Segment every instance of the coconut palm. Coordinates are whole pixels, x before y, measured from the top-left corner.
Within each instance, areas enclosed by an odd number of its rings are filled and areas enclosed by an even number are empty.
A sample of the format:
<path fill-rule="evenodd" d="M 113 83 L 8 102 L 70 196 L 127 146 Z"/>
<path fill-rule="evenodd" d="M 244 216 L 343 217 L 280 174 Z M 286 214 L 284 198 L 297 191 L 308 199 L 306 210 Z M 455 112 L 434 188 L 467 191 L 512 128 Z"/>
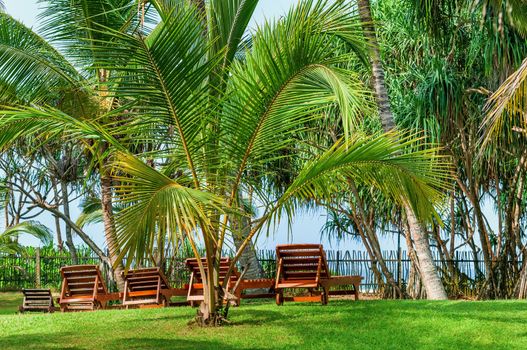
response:
<path fill-rule="evenodd" d="M 64 112 L 76 117 L 95 118 L 113 108 L 108 105 L 106 94 L 99 86 L 106 79 L 104 70 L 86 70 L 94 60 L 94 52 L 89 50 L 79 50 L 78 46 L 87 39 L 105 41 L 104 34 L 94 32 L 94 26 L 99 25 L 120 30 L 126 30 L 131 26 L 137 25 L 135 7 L 132 1 L 48 1 L 44 9 L 41 30 L 47 41 L 6 14 L 0 14 L 0 55 L 3 63 L 1 67 L 0 102 L 11 104 L 50 104 Z M 106 242 L 110 253 L 109 259 L 114 267 L 116 280 L 119 288 L 123 288 L 122 267 L 116 260 L 119 253 L 111 207 L 111 179 L 104 171 L 102 155 L 105 145 L 99 145 L 99 151 L 92 154 L 92 169 L 100 174 L 101 194 Z M 91 147 L 88 140 L 83 140 L 79 146 L 85 149 Z M 66 57 L 76 62 L 74 66 Z"/>
<path fill-rule="evenodd" d="M 444 222 L 449 221 L 450 231 L 441 238 L 436 229 L 432 230 L 434 242 L 437 246 L 438 254 L 445 254 L 447 260 L 455 251 L 457 234 L 476 253 L 481 251 L 486 272 L 476 279 L 481 285 L 479 297 L 509 297 L 514 273 L 503 262 L 514 261 L 517 256 L 515 245 L 521 248 L 518 220 L 522 211 L 516 209 L 512 199 L 522 186 L 521 168 L 515 169 L 516 158 L 521 159 L 522 147 L 495 147 L 493 151 L 483 147 L 478 143 L 483 105 L 489 91 L 494 89 L 518 65 L 526 51 L 525 42 L 511 25 L 520 17 L 513 14 L 519 9 L 521 14 L 521 2 L 505 1 L 410 1 L 416 21 L 409 23 L 406 15 L 396 15 L 406 10 L 404 3 L 382 4 L 379 12 L 389 14 L 389 19 L 381 15 L 385 27 L 383 35 L 385 51 L 394 53 L 386 58 L 389 72 L 402 72 L 389 76 L 392 98 L 399 125 L 426 131 L 430 139 L 445 144 L 457 167 L 456 190 L 452 195 L 450 218 L 444 217 Z M 491 198 L 495 204 L 499 223 L 497 232 L 488 223 L 483 198 Z M 479 243 L 474 238 L 474 230 L 478 231 Z"/>
<path fill-rule="evenodd" d="M 382 125 L 385 132 L 392 130 L 396 125 L 394 117 L 392 113 L 385 80 L 385 75 L 380 54 L 379 45 L 377 41 L 374 23 L 371 14 L 371 5 L 369 0 L 358 0 L 359 10 L 364 29 L 364 34 L 368 41 L 372 68 L 373 84 Z M 434 263 L 429 243 L 426 232 L 426 226 L 418 220 L 409 202 L 403 200 L 403 206 L 408 226 L 409 234 L 411 234 L 418 258 L 421 277 L 427 294 L 427 298 L 442 300 L 447 299 L 447 295 Z"/>
<path fill-rule="evenodd" d="M 242 38 L 257 1 L 212 1 L 204 8 L 185 1 L 151 1 L 140 8 L 139 17 L 146 22 L 121 30 L 95 22 L 78 45 L 78 32 L 68 30 L 71 40 L 70 59 L 85 65 L 82 70 L 98 72 L 97 96 L 111 108 L 95 115 L 46 103 L 29 106 L 19 103 L 0 112 L 0 146 L 5 147 L 22 135 L 59 136 L 65 140 L 85 141 L 102 165 L 102 171 L 111 177 L 117 203 L 122 208 L 114 219 L 121 258 L 126 257 L 128 265 L 146 260 L 157 249 L 176 245 L 184 236 L 190 244 L 196 257 L 200 257 L 198 246 L 203 245 L 208 271 L 198 259 L 204 282 L 204 300 L 198 312 L 199 323 L 217 325 L 227 316 L 222 300 L 229 291 L 221 288 L 227 284 L 219 280 L 219 261 L 231 232 L 238 230 L 240 218 L 246 215 L 240 195 L 251 189 L 265 205 L 247 230 L 247 235 L 235 253 L 229 274 L 246 247 L 256 235 L 286 217 L 291 218 L 297 209 L 313 201 L 331 201 L 335 193 L 346 191 L 349 178 L 359 185 L 376 187 L 395 202 L 407 201 L 422 222 L 431 219 L 450 168 L 434 147 L 403 153 L 417 141 L 415 135 L 369 137 L 353 131 L 362 114 L 369 111 L 369 93 L 346 63 L 353 57 L 365 57 L 360 25 L 351 3 L 304 0 L 281 20 L 262 25 L 247 43 Z M 330 147 L 314 153 L 301 136 L 313 130 L 307 126 L 321 120 L 328 108 L 336 109 L 347 133 Z M 281 191 L 267 192 L 268 180 L 282 169 L 268 166 L 277 160 L 303 160 L 301 168 Z M 35 83 L 36 74 L 48 74 L 56 81 L 64 82 L 63 69 L 36 71 L 23 65 L 25 58 L 13 55 L 5 76 L 12 77 L 24 73 Z M 151 29 L 148 24 L 149 12 L 153 7 L 161 20 Z M 21 85 L 20 79 L 12 79 L 8 87 Z M 53 63 L 53 58 L 44 57 L 45 65 Z"/>

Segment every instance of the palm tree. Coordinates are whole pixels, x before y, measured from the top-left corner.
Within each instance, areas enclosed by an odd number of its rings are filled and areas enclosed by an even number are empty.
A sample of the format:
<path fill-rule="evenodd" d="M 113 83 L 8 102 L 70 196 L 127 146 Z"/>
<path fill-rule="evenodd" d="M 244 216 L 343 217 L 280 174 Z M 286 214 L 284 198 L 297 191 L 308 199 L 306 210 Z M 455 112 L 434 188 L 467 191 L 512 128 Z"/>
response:
<path fill-rule="evenodd" d="M 506 261 L 516 261 L 517 255 L 515 245 L 522 251 L 518 221 L 522 211 L 516 202 L 521 201 L 517 188 L 522 189 L 522 167 L 515 165 L 516 159 L 521 160 L 522 147 L 483 147 L 478 143 L 484 99 L 517 65 L 526 52 L 524 42 L 518 33 L 524 32 L 519 23 L 526 13 L 524 3 L 513 1 L 412 1 L 411 11 L 415 20 L 411 26 L 403 26 L 412 34 L 407 43 L 397 47 L 399 53 L 394 61 L 402 64 L 401 57 L 405 57 L 407 67 L 411 67 L 410 72 L 394 79 L 393 87 L 402 85 L 398 94 L 400 107 L 402 102 L 406 107 L 400 108 L 399 115 L 407 114 L 406 120 L 400 120 L 402 124 L 427 130 L 431 139 L 435 139 L 446 145 L 457 167 L 456 190 L 452 195 L 451 213 L 450 254 L 454 251 L 454 239 L 457 233 L 467 231 L 464 239 L 476 254 L 481 250 L 486 270 L 478 297 L 511 297 L 509 286 L 516 273 L 507 266 Z M 498 223 L 497 232 L 488 224 L 481 196 L 493 199 L 497 209 Z M 447 252 L 445 245 L 439 236 L 435 234 L 439 253 Z M 473 232 L 478 230 L 479 242 L 475 244 Z M 404 93 L 405 89 L 415 90 L 415 95 Z M 456 216 L 464 218 L 456 225 Z M 472 219 L 467 216 L 469 212 L 475 213 Z M 409 50 L 413 55 L 403 54 Z M 401 21 L 408 22 L 407 16 Z M 458 36 L 462 32 L 469 35 Z M 480 30 L 474 31 L 476 25 Z"/>
<path fill-rule="evenodd" d="M 102 86 L 106 73 L 103 69 L 85 71 L 94 61 L 95 52 L 88 50 L 81 50 L 77 47 L 88 40 L 105 40 L 104 35 L 96 31 L 96 26 L 125 30 L 131 26 L 137 25 L 133 1 L 79 1 L 73 2 L 64 0 L 47 3 L 43 14 L 42 31 L 49 43 L 7 14 L 0 14 L 0 41 L 2 45 L 0 55 L 5 63 L 1 68 L 4 79 L 0 85 L 0 101 L 9 104 L 52 104 L 62 111 L 76 117 L 95 118 L 113 108 Z M 119 289 L 123 288 L 122 265 L 116 260 L 119 253 L 111 209 L 112 196 L 111 187 L 111 179 L 104 169 L 104 144 L 97 146 L 99 150 L 91 155 L 95 157 L 92 161 L 93 171 L 99 172 L 106 243 L 109 250 L 109 259 L 113 267 L 116 281 Z M 88 140 L 83 140 L 77 145 L 93 151 L 94 145 Z M 57 179 L 63 194 L 67 194 L 67 184 Z M 66 57 L 71 58 L 77 62 L 75 67 Z M 69 248 L 74 255 L 74 246 L 69 243 Z M 69 225 L 65 225 L 67 237 L 69 232 Z M 60 53 L 52 44 L 60 46 Z M 78 66 L 84 67 L 82 71 L 76 70 Z M 63 203 L 66 209 L 69 204 Z"/>
<path fill-rule="evenodd" d="M 369 0 L 358 0 L 359 10 L 364 29 L 364 34 L 369 43 L 374 89 L 382 125 L 385 132 L 388 132 L 395 128 L 396 124 L 392 113 L 388 94 L 386 86 L 384 69 L 383 68 L 373 20 L 371 14 L 371 5 Z M 447 295 L 434 263 L 426 231 L 426 227 L 418 220 L 411 206 L 407 201 L 403 200 L 403 206 L 408 225 L 409 233 L 412 237 L 419 263 L 419 268 L 423 284 L 426 290 L 427 298 L 432 299 L 444 300 L 447 299 Z"/>
<path fill-rule="evenodd" d="M 335 193 L 346 191 L 349 178 L 359 185 L 376 187 L 399 205 L 405 200 L 422 222 L 432 219 L 435 204 L 441 199 L 450 167 L 433 147 L 406 153 L 401 152 L 417 142 L 415 135 L 380 135 L 367 137 L 353 130 L 368 103 L 369 93 L 346 63 L 357 55 L 364 57 L 364 46 L 359 23 L 351 3 L 305 0 L 280 20 L 263 25 L 247 43 L 241 39 L 258 1 L 211 0 L 206 8 L 183 2 L 150 1 L 161 20 L 149 29 L 149 7 L 145 5 L 145 23 L 117 30 L 95 23 L 84 45 L 76 45 L 71 58 L 88 64 L 83 69 L 96 71 L 105 78 L 97 84 L 112 108 L 96 117 L 74 114 L 49 104 L 17 105 L 0 111 L 0 146 L 5 147 L 23 134 L 58 135 L 65 140 L 89 140 L 90 148 L 103 162 L 101 171 L 111 176 L 117 205 L 123 208 L 114 218 L 121 259 L 126 257 L 128 265 L 145 261 L 158 249 L 187 238 L 196 257 L 200 257 L 198 246 L 203 244 L 208 271 L 198 259 L 204 282 L 204 299 L 196 318 L 203 324 L 218 325 L 227 315 L 228 307 L 223 307 L 223 296 L 229 292 L 220 286 L 228 285 L 219 280 L 219 261 L 229 233 L 239 229 L 240 218 L 247 215 L 240 197 L 251 188 L 265 206 L 262 213 L 247 230 L 247 235 L 236 251 L 228 275 L 252 238 L 284 217 L 291 218 L 297 209 L 307 203 L 331 201 Z M 347 134 L 330 147 L 313 153 L 299 135 L 314 131 L 307 126 L 321 120 L 328 108 L 337 109 Z M 282 169 L 268 166 L 278 159 L 302 160 L 301 169 L 282 191 L 266 192 L 268 178 Z M 11 78 L 16 73 L 37 74 L 19 63 L 25 58 L 11 57 L 15 61 L 8 71 Z M 351 48 L 351 53 L 338 50 L 343 44 Z M 89 51 L 91 60 L 84 62 L 85 51 Z"/>

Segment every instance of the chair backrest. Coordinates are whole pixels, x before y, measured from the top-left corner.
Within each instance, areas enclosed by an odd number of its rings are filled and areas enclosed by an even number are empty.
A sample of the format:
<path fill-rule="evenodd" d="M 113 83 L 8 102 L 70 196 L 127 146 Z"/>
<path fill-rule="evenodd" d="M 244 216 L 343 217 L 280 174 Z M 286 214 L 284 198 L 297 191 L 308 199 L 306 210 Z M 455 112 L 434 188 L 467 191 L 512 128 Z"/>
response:
<path fill-rule="evenodd" d="M 323 246 L 319 244 L 289 244 L 287 245 L 278 245 L 276 248 L 277 261 L 279 265 L 279 278 L 290 281 L 299 280 L 316 280 L 318 275 L 319 278 L 329 278 L 330 274 Z"/>
<path fill-rule="evenodd" d="M 190 258 L 185 261 L 187 266 L 193 274 L 193 283 L 202 283 L 202 278 L 197 259 L 195 258 Z M 223 281 L 229 269 L 231 262 L 230 257 L 223 257 L 220 259 L 219 274 L 219 279 L 220 283 Z M 229 279 L 230 283 L 236 283 L 240 275 L 238 270 L 235 266 Z M 201 260 L 204 267 L 207 271 L 207 263 L 205 258 L 202 258 Z"/>
<path fill-rule="evenodd" d="M 128 291 L 133 292 L 137 292 L 151 290 L 156 290 L 158 286 L 158 282 L 160 279 L 160 289 L 170 289 L 170 286 L 166 277 L 162 271 L 158 266 L 154 268 L 147 268 L 131 270 L 128 271 L 125 276 Z"/>
<path fill-rule="evenodd" d="M 40 308 L 53 306 L 53 300 L 51 292 L 49 289 L 21 289 L 24 296 L 23 306 L 27 308 L 36 307 L 34 308 L 42 307 Z"/>
<path fill-rule="evenodd" d="M 72 266 L 65 266 L 61 268 L 61 274 L 63 278 L 63 294 L 60 298 L 67 297 L 82 296 L 93 295 L 96 289 L 98 294 L 107 294 L 107 289 L 99 269 L 97 265 L 76 265 Z"/>

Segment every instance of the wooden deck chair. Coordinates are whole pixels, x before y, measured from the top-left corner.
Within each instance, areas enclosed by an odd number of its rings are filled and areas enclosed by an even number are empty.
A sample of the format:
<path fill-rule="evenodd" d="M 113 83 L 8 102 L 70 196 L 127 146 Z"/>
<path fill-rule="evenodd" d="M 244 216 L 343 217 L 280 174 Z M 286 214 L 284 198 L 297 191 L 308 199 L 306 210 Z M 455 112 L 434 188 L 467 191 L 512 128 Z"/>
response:
<path fill-rule="evenodd" d="M 130 270 L 124 276 L 125 284 L 122 301 L 122 305 L 129 309 L 130 306 L 147 307 L 161 307 L 168 306 L 172 292 L 166 277 L 159 267 L 149 268 Z"/>
<path fill-rule="evenodd" d="M 108 293 L 106 286 L 99 269 L 97 265 L 77 265 L 73 266 L 65 266 L 61 268 L 61 274 L 63 278 L 60 297 L 58 301 L 61 311 L 90 310 L 102 309 L 106 308 L 107 302 L 116 298 L 116 293 Z"/>
<path fill-rule="evenodd" d="M 244 279 L 243 276 L 235 266 L 229 279 L 228 287 L 225 287 L 227 292 L 225 296 L 225 302 L 230 301 L 236 305 L 239 305 L 243 290 L 248 289 L 272 289 L 274 285 L 274 279 Z M 193 306 L 204 300 L 203 289 L 203 282 L 197 259 L 193 258 L 186 259 L 186 264 L 191 272 L 190 281 L 186 288 L 188 288 L 187 301 Z M 230 258 L 226 257 L 220 258 L 219 277 L 220 283 L 223 281 L 229 269 L 231 262 Z M 274 296 L 274 290 L 273 293 L 266 294 L 248 295 L 247 298 L 255 298 L 270 297 Z M 207 268 L 206 258 L 202 258 L 202 262 L 205 268 Z"/>
<path fill-rule="evenodd" d="M 321 244 L 290 244 L 288 245 L 279 245 L 276 247 L 277 265 L 277 271 L 275 284 L 276 298 L 276 302 L 279 306 L 284 303 L 283 289 L 304 288 L 309 290 L 311 296 L 304 296 L 288 298 L 286 300 L 299 301 L 320 301 L 323 305 L 327 304 L 329 295 L 334 295 L 355 294 L 355 300 L 359 300 L 359 288 L 362 278 L 361 276 L 331 276 L 328 266 L 326 256 Z M 354 287 L 350 290 L 329 291 L 331 287 L 340 286 L 345 285 Z"/>
<path fill-rule="evenodd" d="M 19 312 L 23 313 L 27 311 L 54 312 L 55 309 L 52 295 L 50 289 L 21 289 L 24 296 L 23 300 L 23 304 L 19 308 Z"/>

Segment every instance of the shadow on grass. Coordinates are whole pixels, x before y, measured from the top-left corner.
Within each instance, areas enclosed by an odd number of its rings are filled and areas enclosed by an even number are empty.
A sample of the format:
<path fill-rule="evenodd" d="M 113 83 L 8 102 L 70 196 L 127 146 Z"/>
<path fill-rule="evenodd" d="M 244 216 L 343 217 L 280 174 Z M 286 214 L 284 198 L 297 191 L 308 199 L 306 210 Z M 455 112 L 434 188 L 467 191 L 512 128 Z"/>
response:
<path fill-rule="evenodd" d="M 105 348 L 110 349 L 128 349 L 132 350 L 155 349 L 187 350 L 189 349 L 204 350 L 209 349 L 236 350 L 247 350 L 252 349 L 256 350 L 260 349 L 251 346 L 243 347 L 229 345 L 215 340 L 200 340 L 178 339 L 152 338 L 128 338 L 126 339 L 122 339 L 115 343 L 108 344 Z"/>
<path fill-rule="evenodd" d="M 129 350 L 166 349 L 176 350 L 191 349 L 217 349 L 232 350 L 236 349 L 241 350 L 258 349 L 251 346 L 245 347 L 236 347 L 213 340 L 168 339 L 164 338 L 146 337 L 141 337 L 119 338 L 114 340 L 110 338 L 106 339 L 102 345 L 100 338 L 98 341 L 99 345 L 95 346 L 89 339 L 70 332 L 55 332 L 51 334 L 12 335 L 4 338 L 0 337 L 0 349 L 20 349 L 29 350 L 33 349 L 44 350 L 55 350 L 59 349 L 78 350 L 91 350 L 96 348 L 105 349 L 125 349 Z M 76 339 L 74 345 L 66 341 Z"/>
<path fill-rule="evenodd" d="M 45 350 L 58 349 L 88 349 L 88 346 L 82 346 L 64 343 L 64 337 L 74 337 L 75 334 L 64 332 L 53 332 L 53 334 L 46 333 L 34 334 L 10 335 L 7 337 L 0 337 L 0 349 L 22 349 L 26 350 L 33 349 Z"/>
<path fill-rule="evenodd" d="M 239 314 L 235 315 L 235 319 L 232 323 L 227 325 L 228 326 L 232 325 L 233 326 L 252 325 L 269 324 L 277 322 L 282 323 L 284 318 L 284 313 L 279 311 L 262 310 L 246 309 L 241 311 Z M 293 315 L 287 315 L 289 320 L 293 319 L 297 316 Z M 232 321 L 232 314 L 229 315 Z"/>

